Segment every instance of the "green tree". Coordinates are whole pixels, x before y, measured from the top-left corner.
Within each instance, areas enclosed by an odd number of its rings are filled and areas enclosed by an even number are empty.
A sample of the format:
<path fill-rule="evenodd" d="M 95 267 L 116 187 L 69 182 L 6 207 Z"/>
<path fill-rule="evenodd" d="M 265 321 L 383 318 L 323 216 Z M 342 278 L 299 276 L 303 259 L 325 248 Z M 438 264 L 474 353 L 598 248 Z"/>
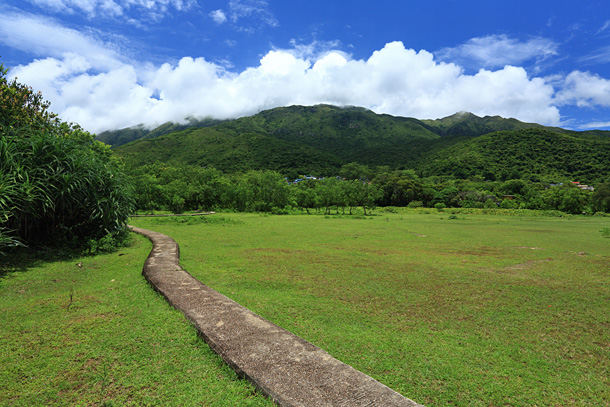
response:
<path fill-rule="evenodd" d="M 328 178 L 321 181 L 316 187 L 321 206 L 325 207 L 325 213 L 330 215 L 331 208 L 337 205 L 337 199 L 339 187 L 338 183 L 341 182 L 334 178 Z"/>
<path fill-rule="evenodd" d="M 374 184 L 366 182 L 359 182 L 357 190 L 356 201 L 360 207 L 361 205 L 366 216 L 367 214 L 367 209 L 372 210 L 376 207 L 376 202 L 380 199 L 382 195 L 382 191 Z"/>
<path fill-rule="evenodd" d="M 290 186 L 291 197 L 295 204 L 299 207 L 306 210 L 308 214 L 310 209 L 316 208 L 317 204 L 318 198 L 315 186 L 315 181 L 308 180 L 306 181 L 299 182 Z"/>
<path fill-rule="evenodd" d="M 603 212 L 610 213 L 610 183 L 602 183 L 597 186 L 591 198 L 592 205 L 594 212 Z"/>
<path fill-rule="evenodd" d="M 360 179 L 363 180 L 367 180 L 371 178 L 372 173 L 369 167 L 365 165 L 360 164 L 356 162 L 352 162 L 342 166 L 339 173 L 341 177 L 347 180 L 356 180 Z"/>
<path fill-rule="evenodd" d="M 584 212 L 589 202 L 590 197 L 588 191 L 584 191 L 572 185 L 563 185 L 565 186 L 552 187 L 545 191 L 543 195 L 543 198 L 548 208 L 558 210 L 572 214 L 579 214 Z"/>

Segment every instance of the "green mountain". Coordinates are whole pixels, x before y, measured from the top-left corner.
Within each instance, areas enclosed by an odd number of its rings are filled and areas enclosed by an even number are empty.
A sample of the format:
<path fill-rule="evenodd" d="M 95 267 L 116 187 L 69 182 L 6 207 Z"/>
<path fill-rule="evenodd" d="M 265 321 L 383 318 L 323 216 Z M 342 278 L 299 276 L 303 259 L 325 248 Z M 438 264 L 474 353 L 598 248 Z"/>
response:
<path fill-rule="evenodd" d="M 210 127 L 196 129 L 194 128 L 153 138 L 142 139 L 116 148 L 118 154 L 124 156 L 131 165 L 140 165 L 157 161 L 213 166 L 224 171 L 231 171 L 255 168 L 285 171 L 290 168 L 301 173 L 333 173 L 345 163 L 354 162 L 375 166 L 389 164 L 393 167 L 407 168 L 407 164 L 420 159 L 424 153 L 432 149 L 439 135 L 431 131 L 418 120 L 377 114 L 363 108 L 342 108 L 324 105 L 310 107 L 296 106 L 268 110 L 253 116 L 224 122 Z"/>
<path fill-rule="evenodd" d="M 160 162 L 176 165 L 182 164 L 216 168 L 226 172 L 246 171 L 252 169 L 267 169 L 300 174 L 307 173 L 325 174 L 335 172 L 343 163 L 339 158 L 330 153 L 301 144 L 280 140 L 261 133 L 251 132 L 240 133 L 214 128 L 193 128 L 152 139 L 140 140 L 120 147 L 115 150 L 118 155 L 123 157 L 129 168 Z"/>
<path fill-rule="evenodd" d="M 513 118 L 506 119 L 499 116 L 490 116 L 480 117 L 468 112 L 460 112 L 453 115 L 441 119 L 431 120 L 422 120 L 426 125 L 430 126 L 431 130 L 442 136 L 447 136 L 456 135 L 470 137 L 474 137 L 497 131 L 508 130 L 518 130 L 530 128 L 546 128 L 561 132 L 566 131 L 560 128 L 550 128 L 534 123 L 528 123 L 522 122 Z"/>
<path fill-rule="evenodd" d="M 378 114 L 366 109 L 354 107 L 343 108 L 326 105 L 311 106 L 294 106 L 271 109 L 249 117 L 226 121 L 205 127 L 194 127 L 166 134 L 173 127 L 169 126 L 144 134 L 142 139 L 114 148 L 128 164 L 135 167 L 156 162 L 214 167 L 227 172 L 260 169 L 276 170 L 286 174 L 304 174 L 333 175 L 344 164 L 355 162 L 373 167 L 387 166 L 391 169 L 414 169 L 423 175 L 451 175 L 462 178 L 480 175 L 490 179 L 504 179 L 514 177 L 544 178 L 553 177 L 575 177 L 587 182 L 607 179 L 610 166 L 610 132 L 598 131 L 578 132 L 494 116 L 478 117 L 469 113 L 460 113 L 440 120 L 422 120 Z"/>
<path fill-rule="evenodd" d="M 187 123 L 182 124 L 169 122 L 151 130 L 142 125 L 118 130 L 106 131 L 99 134 L 97 139 L 115 148 L 140 139 L 149 139 L 195 127 L 199 128 L 219 125 L 223 128 L 251 132 L 273 133 L 276 138 L 290 139 L 315 145 L 325 136 L 327 142 L 336 141 L 347 133 L 353 134 L 356 128 L 360 143 L 374 144 L 381 139 L 399 136 L 406 138 L 420 137 L 427 138 L 454 136 L 467 137 L 474 137 L 501 130 L 516 130 L 530 128 L 545 128 L 564 133 L 572 131 L 554 127 L 547 127 L 534 123 L 525 123 L 512 118 L 506 119 L 499 116 L 491 116 L 479 117 L 469 112 L 460 112 L 442 119 L 428 120 L 420 120 L 412 118 L 396 117 L 384 114 L 376 114 L 369 110 L 357 107 L 338 107 L 329 105 L 301 106 L 282 107 L 264 111 L 256 115 L 228 121 L 210 119 L 197 120 L 190 118 Z M 610 133 L 602 131 L 592 131 L 592 133 Z M 305 132 L 307 127 L 307 137 L 302 137 Z"/>
<path fill-rule="evenodd" d="M 141 139 L 146 139 L 155 138 L 163 135 L 181 131 L 190 128 L 197 128 L 213 126 L 222 122 L 221 120 L 211 119 L 196 120 L 191 118 L 184 124 L 169 122 L 153 129 L 147 129 L 144 125 L 140 125 L 123 129 L 110 131 L 105 131 L 97 135 L 96 139 L 105 143 L 113 147 L 117 147 Z"/>
<path fill-rule="evenodd" d="M 458 178 L 470 178 L 478 174 L 490 180 L 499 179 L 503 180 L 523 177 L 536 181 L 543 179 L 547 181 L 569 179 L 588 182 L 607 182 L 610 178 L 610 136 L 595 136 L 588 133 L 580 134 L 576 132 L 562 133 L 540 128 L 495 132 L 460 142 L 429 155 L 419 166 L 420 171 L 428 175 L 452 175 Z"/>
<path fill-rule="evenodd" d="M 419 143 L 440 139 L 439 135 L 431 131 L 418 120 L 387 115 L 379 115 L 367 109 L 353 107 L 343 108 L 326 105 L 318 105 L 309 107 L 301 106 L 284 107 L 265 111 L 253 116 L 226 122 L 216 127 L 222 131 L 231 131 L 237 134 L 244 132 L 255 132 L 268 135 L 276 139 L 307 146 L 333 154 L 343 162 L 358 162 L 369 165 L 383 165 L 387 162 L 395 163 L 412 161 L 420 157 Z"/>

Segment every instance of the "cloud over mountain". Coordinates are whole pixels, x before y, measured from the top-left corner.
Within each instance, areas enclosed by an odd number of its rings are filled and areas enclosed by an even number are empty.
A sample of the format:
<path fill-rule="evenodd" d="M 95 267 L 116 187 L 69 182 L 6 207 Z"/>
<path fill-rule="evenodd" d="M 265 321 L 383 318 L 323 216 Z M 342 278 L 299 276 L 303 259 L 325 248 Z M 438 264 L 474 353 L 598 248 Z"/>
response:
<path fill-rule="evenodd" d="M 524 68 L 508 66 L 498 70 L 483 70 L 469 76 L 456 64 L 436 61 L 433 54 L 423 50 L 418 52 L 407 48 L 400 42 L 391 42 L 365 60 L 352 59 L 343 52 L 328 52 L 314 59 L 303 59 L 300 51 L 272 50 L 262 57 L 258 66 L 248 68 L 241 72 L 233 72 L 202 58 L 183 57 L 177 64 L 166 63 L 159 67 L 143 67 L 124 63 L 96 74 L 90 72 L 92 57 L 66 53 L 62 57 L 37 60 L 12 72 L 25 82 L 41 89 L 64 119 L 77 122 L 93 131 L 124 127 L 142 122 L 152 126 L 168 121 L 179 121 L 188 116 L 202 117 L 231 118 L 255 113 L 263 109 L 294 104 L 310 105 L 320 103 L 363 106 L 377 112 L 422 118 L 437 118 L 459 111 L 470 111 L 479 115 L 495 114 L 552 125 L 560 124 L 559 110 L 553 104 L 554 89 L 541 78 L 529 78 Z"/>

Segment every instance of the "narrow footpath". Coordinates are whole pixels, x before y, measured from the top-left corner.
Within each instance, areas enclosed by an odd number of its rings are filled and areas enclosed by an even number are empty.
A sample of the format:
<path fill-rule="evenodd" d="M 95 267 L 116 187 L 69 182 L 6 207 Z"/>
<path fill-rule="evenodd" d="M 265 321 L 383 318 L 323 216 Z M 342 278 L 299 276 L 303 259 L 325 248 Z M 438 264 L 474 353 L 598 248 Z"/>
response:
<path fill-rule="evenodd" d="M 172 238 L 160 233 L 130 226 L 131 230 L 152 240 L 153 248 L 144 265 L 143 274 L 152 286 L 165 297 L 170 304 L 184 313 L 212 349 L 216 352 L 241 376 L 248 379 L 263 393 L 280 406 L 301 406 L 305 407 L 332 406 L 352 407 L 367 406 L 389 407 L 396 406 L 423 407 L 352 367 L 341 362 L 314 345 L 268 321 L 200 282 L 179 266 L 179 246 Z"/>

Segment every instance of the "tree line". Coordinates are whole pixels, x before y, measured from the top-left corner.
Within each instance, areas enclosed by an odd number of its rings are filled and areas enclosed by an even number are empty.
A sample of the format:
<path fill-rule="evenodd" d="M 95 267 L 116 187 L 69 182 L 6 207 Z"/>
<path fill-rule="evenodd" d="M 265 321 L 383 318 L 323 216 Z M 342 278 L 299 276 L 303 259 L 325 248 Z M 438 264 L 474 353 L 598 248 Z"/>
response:
<path fill-rule="evenodd" d="M 412 170 L 391 170 L 385 166 L 372 169 L 365 165 L 354 163 L 344 165 L 337 175 L 317 179 L 303 176 L 296 182 L 275 171 L 265 170 L 252 170 L 240 173 L 224 173 L 217 169 L 183 165 L 172 165 L 157 163 L 130 169 L 135 192 L 136 208 L 142 211 L 168 210 L 176 213 L 195 210 L 222 210 L 276 212 L 297 208 L 305 212 L 339 213 L 348 214 L 360 207 L 365 214 L 375 207 L 395 206 L 400 207 L 494 208 L 513 209 L 556 210 L 571 214 L 610 212 L 610 183 L 597 184 L 595 191 L 583 190 L 569 180 L 554 184 L 517 179 L 502 181 L 487 181 L 481 176 L 465 180 L 448 177 L 433 177 L 421 178 Z"/>

